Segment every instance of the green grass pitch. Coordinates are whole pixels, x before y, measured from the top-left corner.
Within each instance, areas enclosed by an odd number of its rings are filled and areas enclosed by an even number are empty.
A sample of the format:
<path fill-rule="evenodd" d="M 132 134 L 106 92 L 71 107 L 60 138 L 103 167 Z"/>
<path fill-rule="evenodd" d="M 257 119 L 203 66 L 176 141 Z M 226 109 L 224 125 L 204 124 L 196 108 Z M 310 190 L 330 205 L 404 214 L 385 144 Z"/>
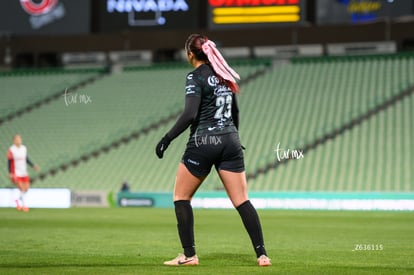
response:
<path fill-rule="evenodd" d="M 195 267 L 167 267 L 162 265 L 163 261 L 173 258 L 181 251 L 176 230 L 175 215 L 173 209 L 155 209 L 147 208 L 125 209 L 118 208 L 104 209 L 72 208 L 68 209 L 33 209 L 28 213 L 18 212 L 13 209 L 0 209 L 0 274 L 217 274 L 414 274 L 414 212 L 404 212 L 279 211 L 271 210 L 260 210 L 266 245 L 273 263 L 271 267 L 256 267 L 255 256 L 250 242 L 236 210 L 212 210 L 194 209 L 197 252 L 200 259 L 200 265 Z"/>

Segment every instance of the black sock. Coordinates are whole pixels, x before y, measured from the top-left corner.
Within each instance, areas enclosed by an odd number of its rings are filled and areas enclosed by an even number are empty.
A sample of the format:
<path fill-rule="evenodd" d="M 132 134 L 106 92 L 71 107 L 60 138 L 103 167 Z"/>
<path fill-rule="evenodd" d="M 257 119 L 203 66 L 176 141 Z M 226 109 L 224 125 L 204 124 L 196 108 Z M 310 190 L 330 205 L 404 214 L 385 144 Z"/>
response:
<path fill-rule="evenodd" d="M 194 229 L 193 231 L 194 224 L 194 220 L 192 208 L 190 201 L 186 200 L 180 200 L 174 202 L 177 222 L 178 231 L 182 246 L 184 250 L 185 257 L 191 257 L 196 254 L 195 250 L 194 239 Z"/>
<path fill-rule="evenodd" d="M 256 210 L 249 200 L 247 200 L 236 208 L 240 215 L 244 225 L 249 235 L 256 253 L 257 257 L 259 257 L 262 255 L 267 255 L 264 245 L 262 230 L 259 218 Z"/>

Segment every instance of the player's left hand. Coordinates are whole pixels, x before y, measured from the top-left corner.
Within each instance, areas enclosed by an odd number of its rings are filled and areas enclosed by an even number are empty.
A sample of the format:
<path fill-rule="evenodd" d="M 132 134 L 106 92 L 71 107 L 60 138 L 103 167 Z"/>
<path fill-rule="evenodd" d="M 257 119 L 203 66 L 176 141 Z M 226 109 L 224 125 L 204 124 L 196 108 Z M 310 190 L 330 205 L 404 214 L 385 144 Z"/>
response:
<path fill-rule="evenodd" d="M 169 137 L 166 134 L 157 145 L 156 148 L 156 154 L 158 157 L 158 158 L 162 159 L 164 153 L 168 147 L 171 141 Z"/>
<path fill-rule="evenodd" d="M 40 168 L 36 165 L 34 165 L 33 168 L 35 172 L 39 172 L 40 170 Z"/>

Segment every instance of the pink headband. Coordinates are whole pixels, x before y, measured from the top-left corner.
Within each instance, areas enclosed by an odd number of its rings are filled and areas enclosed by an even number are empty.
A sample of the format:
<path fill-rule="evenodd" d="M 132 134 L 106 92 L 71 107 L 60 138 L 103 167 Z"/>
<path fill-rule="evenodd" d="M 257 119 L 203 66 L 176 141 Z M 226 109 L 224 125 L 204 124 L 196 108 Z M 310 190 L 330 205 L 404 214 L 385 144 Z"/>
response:
<path fill-rule="evenodd" d="M 238 79 L 240 79 L 240 77 L 227 63 L 221 54 L 216 47 L 215 43 L 211 40 L 207 40 L 202 46 L 202 50 L 207 56 L 215 72 L 224 79 L 229 81 L 232 82 L 237 88 L 237 83 L 234 77 Z"/>

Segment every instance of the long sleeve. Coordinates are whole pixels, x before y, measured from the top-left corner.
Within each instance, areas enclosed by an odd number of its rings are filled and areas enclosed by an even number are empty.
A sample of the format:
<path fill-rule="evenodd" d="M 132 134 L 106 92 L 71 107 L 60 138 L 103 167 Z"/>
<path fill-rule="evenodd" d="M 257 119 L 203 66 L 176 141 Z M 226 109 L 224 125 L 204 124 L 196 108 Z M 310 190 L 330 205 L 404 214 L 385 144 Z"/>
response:
<path fill-rule="evenodd" d="M 13 172 L 13 156 L 11 151 L 9 150 L 7 154 L 8 164 L 8 172 L 11 173 Z"/>
<path fill-rule="evenodd" d="M 34 163 L 30 160 L 28 156 L 26 158 L 26 163 L 30 165 L 30 167 L 34 167 Z"/>
<path fill-rule="evenodd" d="M 174 125 L 167 134 L 168 138 L 171 140 L 175 139 L 178 136 L 188 128 L 197 116 L 199 108 L 199 106 L 201 102 L 201 98 L 197 96 L 186 96 L 184 110 Z"/>

